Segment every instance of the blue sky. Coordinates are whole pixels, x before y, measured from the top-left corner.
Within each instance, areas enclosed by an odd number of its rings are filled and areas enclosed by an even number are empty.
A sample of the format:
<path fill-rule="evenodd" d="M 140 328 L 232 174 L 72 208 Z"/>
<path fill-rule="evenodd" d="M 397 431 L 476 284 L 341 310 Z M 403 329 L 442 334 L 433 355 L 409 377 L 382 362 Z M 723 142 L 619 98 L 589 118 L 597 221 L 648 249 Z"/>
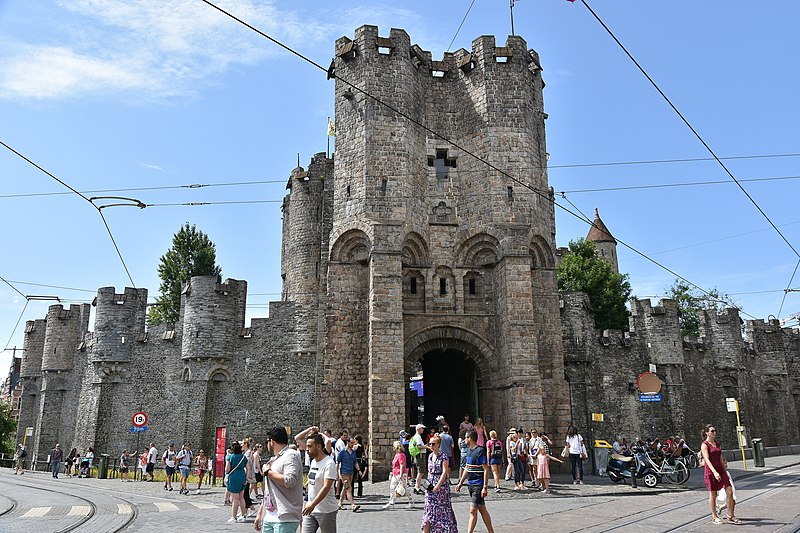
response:
<path fill-rule="evenodd" d="M 194 223 L 214 240 L 224 276 L 249 281 L 248 317 L 267 316 L 266 302 L 280 298 L 280 203 L 291 168 L 326 149 L 325 122 L 333 113 L 333 85 L 321 72 L 197 0 L 79 0 L 43 1 L 0 0 L 0 139 L 80 191 L 142 189 L 116 193 L 152 204 L 262 200 L 266 203 L 105 209 L 104 213 L 136 285 L 158 293 L 157 264 L 183 222 Z M 613 234 L 699 285 L 729 293 L 746 312 L 759 317 L 777 313 L 798 258 L 734 183 L 579 193 L 585 189 L 730 180 L 715 161 L 570 167 L 583 164 L 701 158 L 710 156 L 582 4 L 560 0 L 516 0 L 514 29 L 540 54 L 544 70 L 551 185 L 590 217 L 596 207 Z M 720 157 L 799 154 L 795 23 L 800 19 L 800 4 L 786 0 L 764 3 L 722 0 L 657 2 L 592 0 L 591 5 Z M 0 273 L 24 294 L 58 295 L 67 303 L 91 300 L 97 287 L 131 285 L 96 210 L 74 194 L 8 197 L 21 194 L 65 192 L 63 186 L 0 146 L 0 223 L 4 255 Z M 413 41 L 439 58 L 448 47 L 471 1 L 383 2 L 225 0 L 218 4 L 321 64 L 329 64 L 335 39 L 363 24 L 377 24 L 384 36 L 392 26 L 406 29 Z M 742 184 L 796 248 L 800 247 L 798 156 L 726 160 L 738 179 L 788 177 Z M 475 36 L 492 33 L 501 43 L 510 32 L 507 0 L 476 0 L 451 48 L 469 47 Z M 45 316 L 48 303 L 31 301 L 13 337 L 12 331 L 26 301 L 6 284 L 0 286 L 0 348 L 22 346 L 24 321 Z M 672 275 L 620 247 L 620 270 L 629 273 L 637 297 L 659 296 L 674 279 Z M 587 234 L 588 225 L 557 209 L 558 245 Z M 788 293 L 780 318 L 800 311 L 800 293 Z M 0 354 L 0 373 L 5 373 L 11 354 Z M 194 184 L 217 184 L 200 188 L 153 189 Z M 85 289 L 81 291 L 28 285 L 22 282 Z"/>

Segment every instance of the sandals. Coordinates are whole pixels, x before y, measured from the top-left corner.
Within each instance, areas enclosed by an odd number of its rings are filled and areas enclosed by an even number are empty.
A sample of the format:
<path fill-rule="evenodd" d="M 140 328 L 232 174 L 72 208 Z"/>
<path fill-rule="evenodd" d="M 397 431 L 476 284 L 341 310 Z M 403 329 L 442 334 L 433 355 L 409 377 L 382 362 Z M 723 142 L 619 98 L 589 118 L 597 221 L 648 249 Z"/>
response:
<path fill-rule="evenodd" d="M 712 522 L 713 524 L 718 525 L 722 525 L 723 523 L 722 519 L 718 517 L 717 517 L 712 520 Z"/>
<path fill-rule="evenodd" d="M 727 521 L 732 524 L 739 525 L 742 523 L 741 520 L 735 517 L 729 517 L 728 516 Z"/>

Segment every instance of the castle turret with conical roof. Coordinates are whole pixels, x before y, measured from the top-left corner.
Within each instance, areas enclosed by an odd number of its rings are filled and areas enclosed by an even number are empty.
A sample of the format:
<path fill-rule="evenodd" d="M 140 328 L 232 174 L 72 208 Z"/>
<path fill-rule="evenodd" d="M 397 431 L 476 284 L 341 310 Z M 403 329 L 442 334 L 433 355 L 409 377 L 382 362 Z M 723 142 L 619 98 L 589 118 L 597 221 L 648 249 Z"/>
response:
<path fill-rule="evenodd" d="M 592 226 L 585 240 L 594 242 L 598 255 L 609 263 L 615 273 L 619 273 L 618 263 L 616 250 L 617 242 L 601 219 L 597 207 L 595 210 L 595 217 Z"/>

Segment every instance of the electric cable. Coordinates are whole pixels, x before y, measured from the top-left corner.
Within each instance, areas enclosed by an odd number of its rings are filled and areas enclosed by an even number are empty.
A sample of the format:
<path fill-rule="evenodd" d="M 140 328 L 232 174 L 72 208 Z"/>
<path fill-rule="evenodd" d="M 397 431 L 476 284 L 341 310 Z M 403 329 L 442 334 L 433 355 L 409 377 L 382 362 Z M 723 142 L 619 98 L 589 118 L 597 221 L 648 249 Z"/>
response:
<path fill-rule="evenodd" d="M 27 296 L 24 294 L 18 289 L 10 282 L 1 276 L 0 275 L 0 280 L 1 280 L 10 287 L 17 293 L 24 298 Z"/>
<path fill-rule="evenodd" d="M 26 301 L 21 313 L 20 314 L 17 321 L 7 342 L 3 351 L 6 351 L 11 342 L 19 324 L 26 310 L 29 303 L 29 301 L 26 297 Z"/>
<path fill-rule="evenodd" d="M 468 8 L 457 29 L 447 48 L 447 52 L 449 52 L 456 38 L 460 31 L 470 12 L 476 0 L 472 0 Z"/>
<path fill-rule="evenodd" d="M 275 184 L 285 184 L 288 179 L 263 180 L 198 184 L 161 186 L 153 187 L 106 189 L 79 191 L 84 194 L 132 192 L 138 192 L 168 190 L 195 189 Z M 556 191 L 560 194 L 563 193 L 572 194 L 601 192 L 609 192 L 644 189 L 684 187 L 725 184 L 731 184 L 731 180 L 707 180 L 705 181 L 693 181 L 674 183 L 661 183 L 646 185 L 622 186 Z M 52 192 L 22 193 L 0 195 L 0 199 L 31 198 L 74 194 L 67 191 L 50 191 Z M 800 179 L 800 175 L 791 175 L 789 176 L 782 176 L 747 178 L 740 179 L 739 182 L 764 182 L 794 180 Z M 455 173 L 460 176 L 464 174 L 485 174 L 486 170 L 470 170 L 460 169 Z M 395 173 L 390 176 L 397 177 L 416 175 L 416 173 Z M 516 168 L 521 173 L 532 169 Z M 320 181 L 322 178 L 308 178 L 312 181 Z"/>
<path fill-rule="evenodd" d="M 75 291 L 96 293 L 96 290 L 83 289 L 79 288 L 70 287 L 30 282 L 23 281 L 9 280 L 12 283 L 16 283 L 22 285 L 38 286 L 39 287 L 52 288 Z"/>
<path fill-rule="evenodd" d="M 115 249 L 124 269 L 133 288 L 137 288 L 134 282 L 127 265 L 117 244 L 114 236 L 102 212 L 102 207 L 93 203 L 91 199 L 62 180 L 1 140 L 0 145 L 1 145 L 60 184 L 93 206 L 99 214 Z"/>
<path fill-rule="evenodd" d="M 796 264 L 790 279 L 784 292 L 783 298 L 782 298 L 777 317 L 779 320 L 787 296 L 789 292 L 795 276 L 800 266 L 800 260 L 798 260 L 797 264 Z"/>
<path fill-rule="evenodd" d="M 581 216 L 560 204 L 548 195 L 500 169 L 490 162 L 418 121 L 406 113 L 387 103 L 339 75 L 331 73 L 330 69 L 324 67 L 232 14 L 216 5 L 209 0 L 201 0 L 206 4 L 232 19 L 261 35 L 277 45 L 326 73 L 329 78 L 334 77 L 340 80 L 354 90 L 409 121 L 434 136 L 444 141 L 509 179 L 535 192 L 556 206 L 579 219 L 584 220 Z M 637 254 L 707 295 L 712 296 L 709 292 L 656 260 L 641 252 L 617 237 L 617 242 Z M 591 226 L 596 227 L 592 222 L 588 222 Z M 711 154 L 718 160 L 716 154 Z"/>
<path fill-rule="evenodd" d="M 755 207 L 770 224 L 778 234 L 794 253 L 800 259 L 800 254 L 747 191 L 709 145 L 668 97 L 610 29 L 588 4 L 586 0 L 581 0 L 581 2 L 606 31 L 634 64 L 689 129 L 705 148 L 713 158 L 725 172 L 736 184 Z"/>

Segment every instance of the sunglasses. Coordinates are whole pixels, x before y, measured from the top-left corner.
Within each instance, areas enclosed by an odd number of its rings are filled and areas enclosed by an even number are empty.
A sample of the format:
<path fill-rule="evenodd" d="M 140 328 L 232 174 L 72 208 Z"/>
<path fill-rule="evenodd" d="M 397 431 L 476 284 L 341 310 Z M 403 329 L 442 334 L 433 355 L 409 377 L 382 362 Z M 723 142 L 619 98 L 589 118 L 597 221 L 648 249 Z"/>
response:
<path fill-rule="evenodd" d="M 718 431 L 715 429 L 711 429 L 710 428 L 709 433 L 714 432 L 714 433 Z"/>

